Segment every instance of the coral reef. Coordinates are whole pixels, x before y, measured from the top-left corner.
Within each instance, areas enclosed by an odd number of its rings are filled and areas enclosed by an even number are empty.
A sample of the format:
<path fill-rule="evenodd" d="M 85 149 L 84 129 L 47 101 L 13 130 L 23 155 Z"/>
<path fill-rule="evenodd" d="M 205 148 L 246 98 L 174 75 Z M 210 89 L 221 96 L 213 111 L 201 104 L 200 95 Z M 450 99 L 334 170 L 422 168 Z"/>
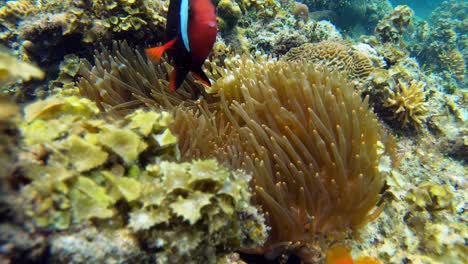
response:
<path fill-rule="evenodd" d="M 263 21 L 259 20 L 252 20 L 247 28 L 243 29 L 243 36 L 249 39 L 248 43 L 249 47 L 255 48 L 267 53 L 274 55 L 283 55 L 290 49 L 301 45 L 308 42 L 314 32 L 309 32 L 307 26 L 301 26 L 297 23 L 297 19 L 291 14 L 278 14 L 274 20 Z"/>
<path fill-rule="evenodd" d="M 77 226 L 87 227 L 82 232 L 92 232 L 93 228 L 107 234 L 106 238 L 96 239 L 97 245 L 117 236 L 125 236 L 122 246 L 133 248 L 138 244 L 145 244 L 145 254 L 153 255 L 160 264 L 170 260 L 188 262 L 212 262 L 237 248 L 261 246 L 268 233 L 263 218 L 250 203 L 251 194 L 248 187 L 251 176 L 241 171 L 230 171 L 213 160 L 197 160 L 190 163 L 171 162 L 177 155 L 177 139 L 168 127 L 174 121 L 168 112 L 135 111 L 118 120 L 111 120 L 99 117 L 99 108 L 87 99 L 80 99 L 76 97 L 52 97 L 44 101 L 39 101 L 26 107 L 24 120 L 21 124 L 23 152 L 21 156 L 21 169 L 28 180 L 19 190 L 18 207 L 24 213 L 17 212 L 26 223 L 32 222 L 37 230 L 70 231 Z M 68 232 L 50 239 L 55 259 L 76 261 L 90 253 L 91 248 L 82 248 L 71 253 L 65 254 L 73 244 L 82 243 L 84 234 Z M 136 256 L 124 250 L 117 257 L 121 261 Z M 97 261 L 106 257 L 110 252 L 104 251 L 92 258 Z M 119 245 L 110 243 L 107 249 L 112 250 Z"/>
<path fill-rule="evenodd" d="M 360 89 L 363 95 L 369 95 L 369 99 L 376 113 L 392 127 L 402 132 L 413 134 L 420 132 L 426 128 L 426 118 L 432 115 L 438 115 L 445 110 L 441 107 L 428 108 L 430 99 L 433 101 L 442 95 L 437 90 L 438 86 L 437 81 L 430 78 L 423 73 L 418 64 L 414 59 L 406 57 L 398 60 L 397 64 L 393 65 L 387 69 L 382 68 L 374 70 Z"/>
<path fill-rule="evenodd" d="M 290 49 L 312 41 L 316 41 L 332 39 L 341 39 L 341 35 L 334 25 L 327 21 L 318 21 L 308 18 L 309 14 L 305 6 L 299 3 L 291 2 L 286 2 L 275 8 L 273 17 L 263 17 L 261 12 L 252 6 L 244 8 L 241 3 L 241 8 L 243 15 L 240 19 L 236 28 L 236 34 L 229 34 L 231 35 L 222 34 L 226 43 L 230 44 L 235 50 L 259 50 L 272 55 L 283 55 Z"/>
<path fill-rule="evenodd" d="M 335 41 L 324 41 L 317 43 L 308 43 L 296 48 L 290 49 L 283 59 L 290 61 L 293 60 L 305 60 L 311 63 L 324 65 L 331 70 L 335 69 L 347 75 L 348 78 L 358 81 L 364 81 L 374 69 L 373 63 L 366 54 L 362 52 L 348 43 Z"/>
<path fill-rule="evenodd" d="M 165 21 L 164 15 L 165 3 L 158 1 L 137 0 L 133 1 L 107 1 L 102 0 L 88 1 L 74 1 L 70 0 L 57 2 L 48 0 L 40 1 L 23 0 L 19 1 L 11 1 L 0 9 L 0 20 L 5 27 L 1 27 L 0 42 L 9 47 L 16 50 L 24 59 L 35 63 L 47 70 L 47 80 L 57 78 L 60 64 L 66 55 L 75 54 L 86 57 L 90 57 L 93 49 L 98 47 L 99 43 L 109 44 L 112 40 L 124 38 L 134 43 L 140 43 L 144 40 L 150 42 L 162 39 L 162 31 Z"/>
<path fill-rule="evenodd" d="M 415 263 L 450 263 L 459 264 L 468 262 L 466 252 L 467 248 L 465 242 L 468 237 L 466 225 L 467 216 L 464 212 L 466 205 L 467 193 L 466 176 L 468 172 L 466 166 L 459 163 L 439 152 L 433 146 L 438 144 L 439 139 L 429 135 L 417 142 L 406 139 L 402 139 L 399 144 L 398 152 L 402 159 L 398 168 L 393 171 L 387 182 L 389 187 L 384 195 L 386 202 L 385 208 L 381 216 L 374 222 L 365 227 L 361 234 L 362 241 L 356 243 L 357 248 L 365 248 L 362 254 L 378 254 L 383 263 L 397 263 L 408 261 Z"/>
<path fill-rule="evenodd" d="M 327 1 L 323 0 L 215 0 L 220 31 L 210 61 L 203 66 L 213 85 L 205 90 L 191 75 L 177 92 L 169 92 L 167 79 L 172 68 L 165 60 L 155 65 L 144 57 L 141 49 L 163 40 L 168 1 L 134 0 L 0 1 L 0 43 L 7 47 L 0 50 L 0 92 L 18 96 L 14 98 L 0 96 L 0 263 L 105 263 L 235 263 L 273 261 L 279 262 L 334 263 L 340 260 L 357 263 L 467 263 L 466 188 L 468 141 L 466 76 L 467 36 L 467 1 L 447 0 L 426 21 L 418 19 L 407 5 L 393 8 L 388 0 Z M 14 104 L 34 98 L 35 103 Z M 388 132 L 398 135 L 397 144 Z"/>
<path fill-rule="evenodd" d="M 464 58 L 462 54 L 457 49 L 453 49 L 447 52 L 443 51 L 439 55 L 439 60 L 443 68 L 444 68 L 449 71 L 452 75 L 457 81 L 458 83 L 463 84 L 464 82 L 465 77 L 466 73 L 466 66 Z"/>
<path fill-rule="evenodd" d="M 0 169 L 0 180 L 4 182 L 6 178 L 13 166 L 12 165 L 17 157 L 17 140 L 18 134 L 15 122 L 14 121 L 19 112 L 19 107 L 9 100 L 9 99 L 2 95 L 0 98 Z M 3 184 L 0 188 L 0 197 L 6 192 L 6 186 Z M 0 202 L 0 213 L 2 210 L 2 206 Z"/>
<path fill-rule="evenodd" d="M 120 98 L 128 98 L 155 108 L 161 108 L 172 111 L 175 117 L 171 129 L 179 140 L 179 149 L 182 160 L 189 161 L 194 159 L 215 157 L 233 169 L 241 168 L 252 173 L 255 190 L 255 202 L 262 206 L 272 229 L 266 246 L 254 251 L 267 253 L 271 258 L 285 251 L 291 251 L 307 260 L 310 256 L 308 243 L 315 243 L 322 234 L 331 234 L 354 230 L 377 215 L 379 211 L 376 207 L 383 181 L 377 166 L 385 150 L 380 148 L 380 140 L 385 141 L 385 136 L 374 115 L 346 81 L 324 69 L 317 70 L 305 61 L 291 62 L 277 61 L 265 56 L 255 56 L 234 57 L 225 61 L 225 71 L 212 66 L 212 73 L 222 76 L 211 88 L 219 93 L 220 98 L 212 97 L 213 103 L 193 105 L 189 102 L 184 102 L 184 106 L 178 106 L 182 101 L 179 94 L 167 94 L 158 98 L 153 95 L 165 93 L 168 85 L 158 79 L 160 75 L 165 75 L 164 71 L 151 74 L 135 71 L 145 61 L 137 54 L 124 48 L 113 57 L 106 52 L 96 57 L 112 63 L 103 64 L 97 59 L 93 71 L 109 83 L 81 80 L 80 89 L 101 105 L 103 110 L 125 109 L 135 103 L 125 104 Z M 104 69 L 118 64 L 112 60 L 121 62 L 122 75 Z M 154 83 L 148 93 L 138 95 L 137 91 L 147 89 L 149 83 Z M 273 109 L 284 109 L 277 115 L 271 116 Z M 343 148 L 351 142 L 349 151 Z M 154 66 L 161 70 L 164 64 Z M 314 153 L 323 153 L 318 158 Z M 351 113 L 347 117 L 341 113 Z M 344 175 L 345 169 L 351 173 Z M 296 198 L 295 193 L 303 194 Z M 92 83 L 103 83 L 98 86 Z"/>
<path fill-rule="evenodd" d="M 28 63 L 21 61 L 17 59 L 4 48 L 0 47 L 0 90 L 3 90 L 6 85 L 10 82 L 18 79 L 22 80 L 27 81 L 33 78 L 40 79 L 44 78 L 44 72 L 40 69 Z"/>
<path fill-rule="evenodd" d="M 402 127 L 406 128 L 409 126 L 414 127 L 418 127 L 422 126 L 426 119 L 427 109 L 426 97 L 424 89 L 425 83 L 421 82 L 413 82 L 409 84 L 400 81 L 394 88 L 394 90 L 386 89 L 390 95 L 383 107 L 391 108 L 395 115 L 394 118 L 398 119 Z"/>
<path fill-rule="evenodd" d="M 412 9 L 405 5 L 401 5 L 396 7 L 395 7 L 393 11 L 382 19 L 376 27 L 375 31 L 378 36 L 382 38 L 383 42 L 397 42 L 401 40 L 402 35 L 407 29 L 413 19 L 414 13 Z"/>
<path fill-rule="evenodd" d="M 390 11 L 392 7 L 389 1 L 383 0 L 371 0 L 365 1 L 361 0 L 355 1 L 349 1 L 343 0 L 335 1 L 313 0 L 303 0 L 302 2 L 308 6 L 309 10 L 314 10 L 309 14 L 313 18 L 319 20 L 325 19 L 330 21 L 334 24 L 348 32 L 348 34 L 356 35 L 370 33 L 376 25 L 379 20 L 388 12 Z"/>
<path fill-rule="evenodd" d="M 304 4 L 299 2 L 294 2 L 294 6 L 292 12 L 296 17 L 300 18 L 305 21 L 308 21 L 309 19 L 309 10 L 307 6 L 307 5 Z"/>
<path fill-rule="evenodd" d="M 410 39 L 410 44 L 408 48 L 413 56 L 417 58 L 421 65 L 425 65 L 426 70 L 433 71 L 441 73 L 446 82 L 445 87 L 454 86 L 465 87 L 466 61 L 468 48 L 466 20 L 466 14 L 468 11 L 468 2 L 457 0 L 451 0 L 445 1 L 431 15 L 428 22 L 424 21 L 417 22 L 415 29 Z"/>
<path fill-rule="evenodd" d="M 216 7 L 217 12 L 217 16 L 221 17 L 219 18 L 219 27 L 221 31 L 225 34 L 229 34 L 237 25 L 242 16 L 241 8 L 239 6 L 235 1 L 227 0 L 220 0 Z"/>
<path fill-rule="evenodd" d="M 308 30 L 312 42 L 319 42 L 328 40 L 332 40 L 336 41 L 344 39 L 343 38 L 340 32 L 333 24 L 328 21 L 323 20 L 325 21 L 320 21 L 313 23 L 307 25 Z"/>

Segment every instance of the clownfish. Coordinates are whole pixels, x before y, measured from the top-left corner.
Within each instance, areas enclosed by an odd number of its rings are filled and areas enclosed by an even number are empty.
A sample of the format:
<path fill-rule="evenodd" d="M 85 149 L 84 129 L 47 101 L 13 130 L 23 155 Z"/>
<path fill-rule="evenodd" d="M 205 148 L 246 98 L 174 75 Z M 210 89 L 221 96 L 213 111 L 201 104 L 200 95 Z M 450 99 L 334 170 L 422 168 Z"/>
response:
<path fill-rule="evenodd" d="M 190 71 L 197 80 L 209 87 L 211 84 L 209 79 L 203 71 L 201 67 L 212 49 L 216 39 L 217 31 L 215 8 L 210 0 L 171 0 L 169 5 L 166 30 L 166 38 L 168 42 L 161 46 L 146 49 L 146 54 L 148 58 L 154 62 L 159 62 L 165 51 L 174 61 L 174 68 L 169 77 L 170 81 L 170 88 L 173 92 L 181 85 Z"/>
<path fill-rule="evenodd" d="M 326 264 L 381 264 L 381 262 L 377 259 L 372 257 L 364 256 L 360 256 L 357 260 L 353 260 L 350 249 L 348 247 L 342 246 L 334 246 L 327 251 L 326 258 Z"/>

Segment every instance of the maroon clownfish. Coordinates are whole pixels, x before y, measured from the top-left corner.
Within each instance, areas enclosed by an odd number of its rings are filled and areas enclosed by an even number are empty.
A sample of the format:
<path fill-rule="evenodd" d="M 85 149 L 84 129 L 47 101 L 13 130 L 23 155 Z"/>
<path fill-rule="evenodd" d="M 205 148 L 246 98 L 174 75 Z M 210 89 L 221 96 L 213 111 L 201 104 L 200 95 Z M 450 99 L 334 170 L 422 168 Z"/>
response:
<path fill-rule="evenodd" d="M 212 49 L 217 36 L 217 25 L 216 21 L 215 8 L 210 0 L 171 0 L 168 12 L 166 31 L 166 39 L 169 41 L 162 46 L 146 49 L 147 57 L 154 62 L 158 62 L 165 51 L 174 60 L 174 69 L 170 74 L 170 88 L 173 92 L 181 85 L 190 71 L 195 78 L 207 86 L 210 86 L 210 80 L 203 71 L 201 67 Z"/>

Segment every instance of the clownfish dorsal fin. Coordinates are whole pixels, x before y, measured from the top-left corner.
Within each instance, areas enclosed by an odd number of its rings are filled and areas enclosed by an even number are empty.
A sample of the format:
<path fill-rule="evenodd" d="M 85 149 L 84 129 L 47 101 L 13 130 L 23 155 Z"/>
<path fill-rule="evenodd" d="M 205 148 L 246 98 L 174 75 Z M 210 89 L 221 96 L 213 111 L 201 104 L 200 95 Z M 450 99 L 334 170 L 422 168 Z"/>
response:
<path fill-rule="evenodd" d="M 189 53 L 190 51 L 190 47 L 189 42 L 188 31 L 189 11 L 189 0 L 181 0 L 179 18 L 180 16 L 180 33 L 184 46 Z"/>
<path fill-rule="evenodd" d="M 145 49 L 145 52 L 148 58 L 155 63 L 159 63 L 164 52 L 168 49 L 172 48 L 176 42 L 176 39 L 174 39 L 161 46 Z"/>

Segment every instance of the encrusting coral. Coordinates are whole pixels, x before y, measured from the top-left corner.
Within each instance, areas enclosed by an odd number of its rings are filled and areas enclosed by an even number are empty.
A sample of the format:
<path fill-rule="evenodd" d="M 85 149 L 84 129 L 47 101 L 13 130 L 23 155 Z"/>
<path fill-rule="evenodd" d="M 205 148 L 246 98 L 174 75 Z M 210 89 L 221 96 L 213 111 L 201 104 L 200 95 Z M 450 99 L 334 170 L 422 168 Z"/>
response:
<path fill-rule="evenodd" d="M 20 198 L 26 221 L 33 222 L 37 228 L 57 231 L 70 230 L 77 225 L 94 227 L 104 232 L 119 232 L 126 229 L 129 236 L 146 245 L 148 253 L 154 254 L 160 263 L 171 261 L 188 263 L 213 262 L 233 250 L 244 247 L 255 247 L 262 244 L 267 235 L 263 217 L 250 203 L 251 194 L 248 187 L 251 176 L 239 170 L 229 170 L 214 160 L 195 160 L 189 163 L 179 163 L 171 161 L 177 158 L 176 138 L 168 127 L 174 121 L 170 113 L 136 110 L 118 120 L 107 119 L 99 116 L 100 111 L 96 105 L 89 100 L 76 97 L 51 97 L 44 101 L 39 101 L 26 107 L 24 120 L 20 126 L 23 138 L 22 143 L 21 166 L 28 180 L 21 189 Z"/>

